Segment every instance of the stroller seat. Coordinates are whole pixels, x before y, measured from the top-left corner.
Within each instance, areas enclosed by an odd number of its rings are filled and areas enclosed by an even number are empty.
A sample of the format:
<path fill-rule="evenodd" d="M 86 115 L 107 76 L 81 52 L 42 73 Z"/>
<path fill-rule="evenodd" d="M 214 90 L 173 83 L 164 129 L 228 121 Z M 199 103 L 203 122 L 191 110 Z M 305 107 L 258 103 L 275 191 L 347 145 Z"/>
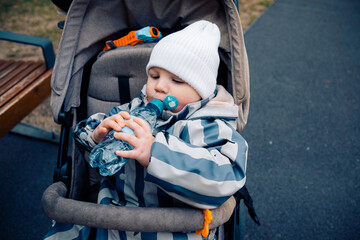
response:
<path fill-rule="evenodd" d="M 54 119 L 62 124 L 62 129 L 57 170 L 56 182 L 44 192 L 42 203 L 44 211 L 48 217 L 57 221 L 83 225 L 99 228 L 108 228 L 129 231 L 173 231 L 190 232 L 203 227 L 203 215 L 202 210 L 173 208 L 167 209 L 156 209 L 160 215 L 152 218 L 155 209 L 128 209 L 124 207 L 106 206 L 85 202 L 88 189 L 98 184 L 103 177 L 88 165 L 88 153 L 78 147 L 71 138 L 71 132 L 78 122 L 97 112 L 108 113 L 113 106 L 128 102 L 139 94 L 147 79 L 145 68 L 154 44 L 141 44 L 133 46 L 124 46 L 101 53 L 106 41 L 119 38 L 121 34 L 147 26 L 155 26 L 165 35 L 183 28 L 195 21 L 203 19 L 216 23 L 219 27 L 222 35 L 219 51 L 221 61 L 218 76 L 218 84 L 222 85 L 234 96 L 235 102 L 239 107 L 238 131 L 241 131 L 246 124 L 249 106 L 249 78 L 247 56 L 240 21 L 236 7 L 232 0 L 207 0 L 165 1 L 156 0 L 139 3 L 131 0 L 110 0 L 105 2 L 89 0 L 75 0 L 70 7 L 61 41 L 52 79 L 52 98 L 51 103 Z M 236 203 L 233 196 L 213 213 L 214 220 L 210 223 L 210 228 L 218 227 L 228 221 L 232 214 Z M 164 214 L 176 217 L 170 221 Z M 146 216 L 135 211 L 149 212 Z M 151 224 L 155 218 L 159 220 L 156 224 Z M 128 222 L 133 222 L 137 226 L 129 226 Z M 236 217 L 243 224 L 243 220 Z"/>
<path fill-rule="evenodd" d="M 145 44 L 140 44 L 132 46 L 123 46 L 113 49 L 101 52 L 92 67 L 87 95 L 87 116 L 98 112 L 108 112 L 113 106 L 129 102 L 132 98 L 139 96 L 141 89 L 146 82 L 147 78 L 145 68 L 151 53 L 154 43 L 149 43 Z"/>

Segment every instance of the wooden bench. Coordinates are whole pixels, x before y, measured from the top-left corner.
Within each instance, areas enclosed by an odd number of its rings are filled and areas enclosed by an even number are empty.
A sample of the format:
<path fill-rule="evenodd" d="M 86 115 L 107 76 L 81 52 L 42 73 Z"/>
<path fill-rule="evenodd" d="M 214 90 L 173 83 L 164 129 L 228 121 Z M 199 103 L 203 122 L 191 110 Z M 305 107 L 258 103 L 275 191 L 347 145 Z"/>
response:
<path fill-rule="evenodd" d="M 30 113 L 51 94 L 50 82 L 55 58 L 53 46 L 49 39 L 38 37 L 2 31 L 0 31 L 0 40 L 4 40 L 9 41 L 38 46 L 42 48 L 45 61 L 35 61 L 9 60 L 0 60 L 0 139 L 4 136 L 26 116 Z"/>

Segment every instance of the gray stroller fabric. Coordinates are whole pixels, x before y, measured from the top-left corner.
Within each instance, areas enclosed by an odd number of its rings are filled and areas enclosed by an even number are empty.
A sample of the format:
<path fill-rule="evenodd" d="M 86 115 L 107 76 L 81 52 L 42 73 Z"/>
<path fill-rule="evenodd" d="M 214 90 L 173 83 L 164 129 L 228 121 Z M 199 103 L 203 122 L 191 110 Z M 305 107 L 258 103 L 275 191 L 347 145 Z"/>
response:
<path fill-rule="evenodd" d="M 51 106 L 55 122 L 63 105 L 66 112 L 80 106 L 80 96 L 84 65 L 101 50 L 107 40 L 124 30 L 137 29 L 150 25 L 162 29 L 172 31 L 178 30 L 198 20 L 203 19 L 216 23 L 220 28 L 222 36 L 220 46 L 220 55 L 227 68 L 227 73 L 219 77 L 226 83 L 228 90 L 232 93 L 239 108 L 238 130 L 242 130 L 247 121 L 249 105 L 249 74 L 247 57 L 240 20 L 236 7 L 231 0 L 218 1 L 212 0 L 163 1 L 158 0 L 137 2 L 132 0 L 109 0 L 105 1 L 87 0 L 75 0 L 70 8 L 60 43 L 51 83 L 52 89 Z"/>
<path fill-rule="evenodd" d="M 111 206 L 78 201 L 65 198 L 67 190 L 65 185 L 61 182 L 57 182 L 48 187 L 44 193 L 42 199 L 42 206 L 44 211 L 48 217 L 59 222 L 78 224 L 92 227 L 127 231 L 144 232 L 180 232 L 184 231 L 189 232 L 194 231 L 203 227 L 204 216 L 201 210 L 190 208 L 147 208 L 127 207 Z M 213 221 L 209 225 L 210 229 L 216 228 L 229 220 L 235 206 L 235 199 L 232 197 L 217 209 L 212 210 Z"/>
<path fill-rule="evenodd" d="M 147 79 L 145 68 L 149 58 L 154 43 L 148 44 L 141 44 L 133 46 L 125 46 L 105 52 L 96 60 L 92 67 L 89 84 L 87 95 L 87 115 L 91 115 L 98 112 L 109 112 L 113 106 L 119 105 L 119 99 L 121 103 L 125 103 L 138 96 Z M 120 90 L 122 87 L 122 95 L 125 91 L 127 95 L 126 98 L 120 94 Z"/>

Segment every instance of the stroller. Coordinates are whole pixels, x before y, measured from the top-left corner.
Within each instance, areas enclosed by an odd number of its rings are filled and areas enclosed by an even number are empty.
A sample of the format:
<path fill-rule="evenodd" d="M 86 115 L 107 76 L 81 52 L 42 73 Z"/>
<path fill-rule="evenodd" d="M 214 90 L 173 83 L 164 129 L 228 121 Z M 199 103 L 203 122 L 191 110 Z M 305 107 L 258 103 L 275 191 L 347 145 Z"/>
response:
<path fill-rule="evenodd" d="M 54 176 L 54 182 L 43 194 L 42 204 L 45 214 L 55 221 L 100 228 L 139 232 L 188 232 L 203 228 L 204 217 L 201 210 L 190 208 L 139 208 L 110 206 L 94 204 L 101 176 L 88 165 L 89 153 L 78 147 L 72 139 L 72 131 L 78 122 L 97 112 L 108 112 L 113 106 L 128 102 L 138 95 L 147 78 L 144 70 L 149 58 L 154 43 L 146 43 L 133 46 L 125 46 L 102 52 L 105 42 L 125 35 L 132 30 L 140 29 L 145 26 L 155 26 L 165 35 L 175 32 L 200 19 L 204 19 L 217 24 L 221 32 L 221 41 L 219 51 L 221 61 L 218 73 L 218 83 L 225 87 L 232 94 L 239 109 L 237 130 L 241 131 L 246 124 L 249 108 L 249 74 L 247 57 L 240 20 L 236 6 L 232 0 L 184 0 L 180 1 L 166 0 L 141 1 L 125 0 L 109 0 L 105 1 L 87 0 L 74 0 L 69 9 L 59 48 L 51 83 L 52 87 L 51 106 L 55 121 L 62 125 L 58 161 Z M 213 219 L 209 228 L 218 228 L 217 239 L 242 239 L 244 235 L 244 200 L 252 216 L 256 217 L 250 198 L 245 187 L 236 196 L 232 197 L 221 206 L 213 211 Z"/>

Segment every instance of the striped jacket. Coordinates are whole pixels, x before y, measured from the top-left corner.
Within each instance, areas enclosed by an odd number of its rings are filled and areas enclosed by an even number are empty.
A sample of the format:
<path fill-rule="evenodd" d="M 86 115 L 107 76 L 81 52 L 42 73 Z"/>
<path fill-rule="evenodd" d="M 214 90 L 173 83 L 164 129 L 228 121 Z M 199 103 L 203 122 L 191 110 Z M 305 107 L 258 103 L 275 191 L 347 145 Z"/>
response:
<path fill-rule="evenodd" d="M 135 161 L 130 161 L 112 178 L 106 179 L 102 182 L 97 203 L 108 204 L 115 199 L 120 205 L 127 206 L 155 207 L 176 206 L 184 204 L 199 208 L 210 209 L 218 207 L 243 186 L 246 179 L 247 144 L 243 137 L 235 130 L 238 108 L 234 103 L 232 96 L 222 87 L 218 85 L 217 93 L 207 99 L 187 105 L 181 112 L 175 114 L 168 111 L 164 111 L 154 130 L 155 141 L 152 146 L 149 166 L 145 169 Z M 142 233 L 138 234 L 108 230 L 98 230 L 98 236 L 105 234 L 102 239 L 213 239 L 212 233 L 208 238 L 204 238 L 193 233 L 184 234 L 172 233 Z M 98 124 L 108 115 L 98 113 L 79 123 L 74 132 L 75 138 L 80 144 L 90 151 L 95 145 L 91 138 L 91 134 Z M 130 103 L 115 107 L 110 111 L 110 115 L 123 111 L 130 111 L 144 104 L 144 88 L 141 97 L 133 99 Z M 71 226 L 72 231 L 87 231 L 81 226 Z"/>

